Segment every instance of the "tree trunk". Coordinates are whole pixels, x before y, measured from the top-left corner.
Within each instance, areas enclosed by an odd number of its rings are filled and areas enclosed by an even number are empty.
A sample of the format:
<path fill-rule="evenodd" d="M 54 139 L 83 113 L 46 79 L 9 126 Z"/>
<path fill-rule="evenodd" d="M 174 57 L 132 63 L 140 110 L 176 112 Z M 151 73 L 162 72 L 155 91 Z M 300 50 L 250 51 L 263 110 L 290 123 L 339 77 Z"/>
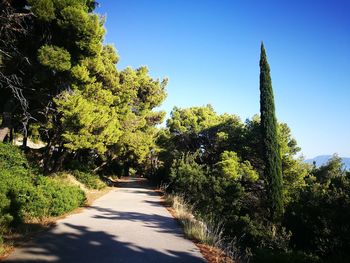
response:
<path fill-rule="evenodd" d="M 28 136 L 28 132 L 29 124 L 24 124 L 23 131 L 23 137 L 22 148 L 25 148 L 23 149 L 27 148 Z"/>
<path fill-rule="evenodd" d="M 65 159 L 68 154 L 68 153 L 64 147 L 63 143 L 61 143 L 56 154 L 56 156 L 54 156 L 55 161 L 54 162 L 52 171 L 55 172 L 57 172 L 61 170 L 63 166 L 63 163 Z"/>
<path fill-rule="evenodd" d="M 112 157 L 114 158 L 109 159 L 106 161 L 102 162 L 102 164 L 94 169 L 93 172 L 95 173 L 102 169 L 102 168 L 108 164 L 109 164 L 118 157 L 116 156 Z"/>
<path fill-rule="evenodd" d="M 10 144 L 14 144 L 14 130 L 12 127 L 10 130 L 9 142 Z"/>
<path fill-rule="evenodd" d="M 64 161 L 68 154 L 68 152 L 67 151 L 63 149 L 59 154 L 58 158 L 55 161 L 54 166 L 52 171 L 54 172 L 58 172 L 58 171 L 62 170 L 63 164 Z"/>
<path fill-rule="evenodd" d="M 24 135 L 23 137 L 22 148 L 26 148 L 27 147 L 27 143 L 28 139 L 27 135 Z"/>
<path fill-rule="evenodd" d="M 129 173 L 130 167 L 128 163 L 124 164 L 124 176 L 128 177 L 129 175 Z"/>
<path fill-rule="evenodd" d="M 51 157 L 53 153 L 53 148 L 51 140 L 47 144 L 43 160 L 44 162 L 43 169 L 44 167 L 44 174 L 48 174 L 49 173 L 51 169 L 50 170 Z"/>

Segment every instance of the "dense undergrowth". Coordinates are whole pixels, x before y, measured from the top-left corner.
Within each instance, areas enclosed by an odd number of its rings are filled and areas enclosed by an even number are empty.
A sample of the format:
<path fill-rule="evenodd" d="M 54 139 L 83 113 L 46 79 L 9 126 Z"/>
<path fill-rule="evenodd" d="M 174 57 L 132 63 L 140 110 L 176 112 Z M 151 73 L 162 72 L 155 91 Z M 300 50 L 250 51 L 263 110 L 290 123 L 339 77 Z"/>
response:
<path fill-rule="evenodd" d="M 36 218 L 37 219 L 55 216 L 59 216 L 71 211 L 80 206 L 84 205 L 86 200 L 86 196 L 83 190 L 78 186 L 71 183 L 64 174 L 56 174 L 49 176 L 44 176 L 36 169 L 29 164 L 25 156 L 20 149 L 9 144 L 0 143 L 0 241 L 2 241 L 2 235 L 12 228 L 16 228 L 26 221 Z M 89 188 L 100 189 L 106 186 L 99 180 L 97 176 L 84 172 L 75 171 L 74 174 L 78 179 Z"/>
<path fill-rule="evenodd" d="M 295 155 L 300 150 L 287 125 L 282 123 L 278 127 L 278 141 L 281 151 L 283 174 L 283 214 L 277 223 L 270 218 L 266 178 L 264 174 L 264 161 L 261 156 L 260 120 L 258 116 L 244 123 L 235 115 L 217 115 L 210 106 L 184 109 L 176 108 L 167 123 L 167 127 L 159 132 L 158 145 L 160 146 L 158 171 L 149 177 L 167 184 L 169 193 L 182 196 L 196 219 L 222 226 L 222 238 L 226 244 L 234 241 L 243 254 L 247 250 L 251 251 L 250 262 L 349 262 L 350 240 L 350 172 L 345 170 L 339 157 L 335 156 L 322 167 L 308 165 Z"/>
<path fill-rule="evenodd" d="M 239 183 L 228 179 L 224 179 L 214 171 L 197 164 L 193 158 L 182 158 L 172 167 L 170 175 L 170 192 L 183 196 L 179 199 L 171 197 L 171 203 L 175 209 L 183 225 L 186 235 L 207 244 L 218 244 L 223 248 L 233 240 L 235 240 L 234 254 L 236 262 L 337 262 L 349 262 L 349 242 L 350 226 L 349 222 L 350 200 L 350 177 L 340 168 L 338 159 L 333 159 L 326 165 L 311 172 L 310 176 L 306 180 L 307 184 L 296 200 L 292 201 L 285 208 L 285 213 L 281 224 L 273 225 L 259 217 L 259 211 L 253 210 L 252 195 Z M 208 231 L 208 227 L 201 222 L 210 222 L 211 229 L 217 229 L 220 225 L 222 232 L 214 231 Z M 247 247 L 251 254 L 246 253 Z M 214 243 L 210 240 L 216 240 Z"/>

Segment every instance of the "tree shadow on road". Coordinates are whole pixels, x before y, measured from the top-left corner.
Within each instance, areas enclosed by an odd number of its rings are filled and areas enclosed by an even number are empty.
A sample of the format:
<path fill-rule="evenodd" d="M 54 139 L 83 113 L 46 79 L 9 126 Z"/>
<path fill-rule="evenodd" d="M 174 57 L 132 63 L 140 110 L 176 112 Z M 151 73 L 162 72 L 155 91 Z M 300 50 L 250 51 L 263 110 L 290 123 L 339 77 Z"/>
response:
<path fill-rule="evenodd" d="M 148 180 L 144 178 L 127 178 L 129 179 L 123 180 L 118 182 L 117 185 L 120 188 L 149 188 L 151 187 Z"/>
<path fill-rule="evenodd" d="M 157 207 L 164 207 L 165 205 L 164 206 L 164 202 L 163 200 L 155 201 L 150 200 L 147 200 L 143 201 L 143 202 L 151 205 Z"/>
<path fill-rule="evenodd" d="M 94 215 L 93 218 L 99 219 L 110 220 L 114 222 L 119 220 L 122 221 L 137 222 L 141 222 L 144 226 L 156 229 L 157 232 L 174 234 L 179 236 L 184 237 L 182 230 L 179 227 L 177 222 L 170 215 L 166 216 L 155 214 L 149 214 L 136 212 L 120 211 L 112 210 L 114 209 L 103 208 L 96 206 L 92 206 L 88 209 L 95 209 L 101 212 L 97 215 Z"/>
<path fill-rule="evenodd" d="M 141 190 L 143 189 L 136 190 L 132 189 L 134 190 L 129 190 L 128 192 L 136 194 L 142 194 L 152 196 L 158 196 L 160 195 L 156 192 L 152 190 Z"/>
<path fill-rule="evenodd" d="M 21 253 L 9 258 L 6 262 L 80 262 L 88 263 L 91 262 L 130 262 L 134 263 L 161 262 L 167 263 L 176 262 L 204 262 L 202 259 L 188 253 L 169 250 L 165 252 L 158 251 L 154 249 L 144 248 L 135 245 L 131 243 L 118 241 L 117 237 L 102 231 L 91 231 L 85 227 L 65 223 L 65 226 L 69 228 L 70 232 L 62 234 L 58 234 L 53 231 L 50 231 L 42 235 L 34 241 L 26 243 L 22 246 Z"/>

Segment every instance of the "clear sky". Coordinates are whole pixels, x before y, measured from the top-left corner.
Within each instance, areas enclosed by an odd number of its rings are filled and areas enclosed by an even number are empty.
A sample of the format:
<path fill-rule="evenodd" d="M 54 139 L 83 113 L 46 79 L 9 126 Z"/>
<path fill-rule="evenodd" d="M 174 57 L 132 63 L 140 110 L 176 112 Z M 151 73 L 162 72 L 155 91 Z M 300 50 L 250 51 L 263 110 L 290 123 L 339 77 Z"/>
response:
<path fill-rule="evenodd" d="M 100 6 L 96 11 L 106 16 L 107 33 L 105 42 L 114 44 L 121 58 L 117 68 L 121 69 L 129 66 L 136 68 L 144 64 L 149 67 L 151 76 L 156 78 L 169 77 L 169 83 L 167 89 L 168 97 L 161 108 L 169 113 L 174 106 L 187 107 L 211 104 L 219 114 L 226 112 L 239 115 L 244 120 L 259 112 L 259 64 L 260 42 L 264 41 L 270 66 L 275 98 L 277 116 L 279 121 L 288 123 L 305 156 L 309 158 L 317 155 L 337 153 L 342 156 L 350 156 L 350 0 L 222 0 L 98 0 Z"/>

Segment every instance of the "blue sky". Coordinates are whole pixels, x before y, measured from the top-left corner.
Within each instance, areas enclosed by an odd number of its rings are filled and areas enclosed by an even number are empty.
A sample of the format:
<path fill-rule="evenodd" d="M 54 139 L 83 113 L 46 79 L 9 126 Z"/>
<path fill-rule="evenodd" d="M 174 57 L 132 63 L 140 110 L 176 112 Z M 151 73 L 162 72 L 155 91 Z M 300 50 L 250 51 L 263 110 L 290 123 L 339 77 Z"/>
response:
<path fill-rule="evenodd" d="M 156 78 L 169 77 L 169 83 L 167 89 L 168 97 L 161 108 L 169 113 L 174 106 L 186 107 L 212 104 L 217 112 L 237 114 L 244 120 L 259 112 L 259 62 L 260 42 L 264 41 L 271 69 L 271 74 L 275 96 L 276 112 L 279 121 L 288 123 L 306 158 L 318 155 L 337 153 L 342 156 L 350 156 L 350 4 L 350 0 L 254 0 L 120 0 L 99 0 L 100 6 L 96 11 L 106 16 L 107 33 L 105 42 L 114 44 L 120 56 L 119 69 L 129 66 L 136 68 L 142 65 L 149 66 L 151 76 Z"/>

